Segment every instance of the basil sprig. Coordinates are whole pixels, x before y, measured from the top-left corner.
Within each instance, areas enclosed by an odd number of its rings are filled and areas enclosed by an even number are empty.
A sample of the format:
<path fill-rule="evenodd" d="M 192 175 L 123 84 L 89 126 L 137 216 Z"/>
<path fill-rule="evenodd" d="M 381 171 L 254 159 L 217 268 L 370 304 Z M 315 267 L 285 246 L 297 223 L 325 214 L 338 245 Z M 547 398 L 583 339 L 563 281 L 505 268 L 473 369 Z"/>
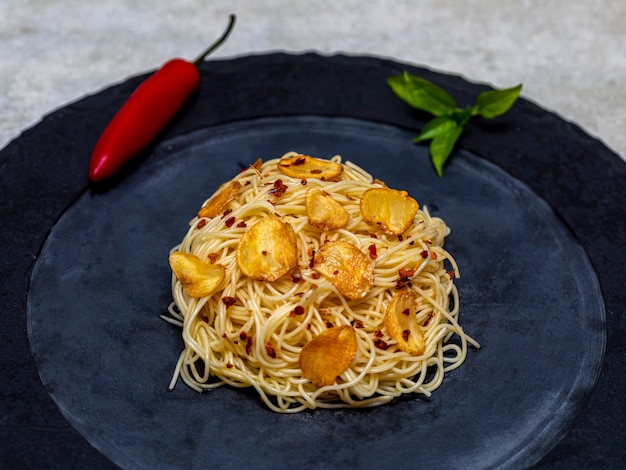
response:
<path fill-rule="evenodd" d="M 402 100 L 413 107 L 430 113 L 435 117 L 424 125 L 418 135 L 414 138 L 415 142 L 431 141 L 429 149 L 432 163 L 438 175 L 442 178 L 444 165 L 450 156 L 458 139 L 470 118 L 477 115 L 487 119 L 491 119 L 506 113 L 516 101 L 522 89 L 522 84 L 506 89 L 486 91 L 478 95 L 473 106 L 468 106 L 464 109 L 458 108 L 454 97 L 438 86 L 420 77 L 412 75 L 405 71 L 403 74 L 390 77 L 386 80 L 393 92 Z"/>

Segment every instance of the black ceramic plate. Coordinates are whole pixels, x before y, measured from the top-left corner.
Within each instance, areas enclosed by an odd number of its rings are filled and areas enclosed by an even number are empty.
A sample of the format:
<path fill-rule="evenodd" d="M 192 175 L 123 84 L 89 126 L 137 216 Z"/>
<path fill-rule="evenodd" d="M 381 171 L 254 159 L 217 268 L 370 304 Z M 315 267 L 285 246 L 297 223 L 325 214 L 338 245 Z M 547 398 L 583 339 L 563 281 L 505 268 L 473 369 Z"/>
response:
<path fill-rule="evenodd" d="M 158 145 L 149 161 L 105 194 L 86 190 L 53 227 L 34 268 L 28 301 L 28 323 L 31 341 L 43 383 L 68 420 L 97 448 L 124 468 L 245 468 L 395 467 L 407 462 L 431 468 L 521 468 L 534 462 L 555 444 L 569 426 L 595 383 L 604 349 L 604 306 L 595 274 L 582 248 L 548 205 L 518 180 L 470 152 L 461 152 L 447 168 L 443 180 L 435 176 L 425 149 L 412 144 L 412 133 L 392 126 L 355 119 L 299 116 L 248 120 L 191 132 Z M 226 388 L 200 395 L 180 383 L 172 393 L 166 389 L 182 345 L 179 331 L 159 318 L 170 302 L 168 250 L 180 241 L 199 205 L 222 183 L 258 157 L 274 158 L 291 149 L 325 158 L 339 153 L 397 189 L 405 189 L 453 228 L 447 246 L 460 266 L 461 323 L 483 345 L 481 351 L 471 350 L 463 367 L 447 375 L 440 389 L 429 399 L 410 397 L 373 410 L 323 410 L 283 416 L 267 410 L 254 394 Z"/>
<path fill-rule="evenodd" d="M 86 179 L 89 155 L 103 127 L 146 75 L 134 77 L 57 109 L 0 151 L 0 261 L 2 265 L 0 367 L 3 383 L 0 458 L 6 467 L 106 468 L 111 461 L 134 467 L 156 460 L 163 466 L 237 464 L 245 460 L 246 467 L 339 464 L 365 467 L 398 462 L 421 464 L 420 457 L 439 459 L 437 466 L 483 467 L 504 458 L 512 468 L 535 464 L 541 468 L 622 468 L 625 460 L 623 396 L 626 387 L 624 331 L 626 260 L 626 166 L 622 159 L 573 124 L 523 98 L 506 114 L 492 121 L 475 119 L 467 126 L 443 181 L 435 178 L 422 146 L 409 141 L 430 116 L 413 110 L 393 96 L 384 79 L 405 69 L 450 90 L 462 108 L 488 87 L 456 76 L 379 58 L 278 53 L 209 61 L 201 65 L 201 90 L 148 151 L 114 181 L 93 189 Z M 180 384 L 172 394 L 165 391 L 175 358 L 182 346 L 177 331 L 157 318 L 169 299 L 164 253 L 183 236 L 186 222 L 202 199 L 243 163 L 285 151 L 287 146 L 320 154 L 341 153 L 394 185 L 403 186 L 454 227 L 448 245 L 462 265 L 463 324 L 482 344 L 430 400 L 408 399 L 376 410 L 307 413 L 287 418 L 267 412 L 252 394 L 223 389 L 200 397 Z M 596 271 L 606 310 L 607 344 L 597 386 L 590 392 L 602 351 L 602 303 L 592 271 Z M 168 440 L 183 441 L 182 450 L 171 456 Z M 562 339 L 576 332 L 577 350 Z M 27 304 L 32 345 L 25 333 Z M 175 419 L 159 407 L 181 415 Z M 472 206 L 475 218 L 462 209 Z M 547 292 L 546 284 L 562 289 Z M 234 435 L 233 425 L 245 428 Z M 446 437 L 436 443 L 430 435 Z"/>

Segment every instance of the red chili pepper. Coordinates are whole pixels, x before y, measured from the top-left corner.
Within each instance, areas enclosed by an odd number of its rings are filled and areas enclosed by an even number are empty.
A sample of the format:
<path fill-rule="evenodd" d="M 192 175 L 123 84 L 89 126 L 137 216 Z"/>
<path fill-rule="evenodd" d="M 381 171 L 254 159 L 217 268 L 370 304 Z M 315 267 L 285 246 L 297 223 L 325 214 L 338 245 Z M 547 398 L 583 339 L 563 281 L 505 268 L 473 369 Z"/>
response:
<path fill-rule="evenodd" d="M 89 179 L 94 183 L 111 177 L 140 152 L 146 148 L 181 108 L 186 101 L 200 86 L 200 77 L 197 67 L 207 56 L 224 42 L 232 29 L 236 18 L 235 15 L 230 15 L 229 23 L 223 35 L 191 62 L 177 58 L 169 61 L 142 83 L 133 93 L 107 126 L 98 141 L 92 153 L 89 168 Z"/>

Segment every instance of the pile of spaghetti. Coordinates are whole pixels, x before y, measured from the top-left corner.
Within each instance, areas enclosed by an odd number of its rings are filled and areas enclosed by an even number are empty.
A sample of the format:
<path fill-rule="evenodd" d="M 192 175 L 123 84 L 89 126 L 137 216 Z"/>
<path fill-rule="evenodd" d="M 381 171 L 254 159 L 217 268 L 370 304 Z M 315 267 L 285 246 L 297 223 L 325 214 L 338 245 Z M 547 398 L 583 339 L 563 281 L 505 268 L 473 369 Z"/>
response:
<path fill-rule="evenodd" d="M 178 360 L 170 386 L 171 390 L 179 378 L 198 392 L 222 386 L 254 387 L 270 410 L 295 413 L 303 409 L 378 406 L 402 394 L 419 393 L 427 396 L 441 384 L 445 373 L 463 364 L 469 346 L 480 347 L 459 325 L 459 300 L 453 280 L 459 275 L 455 260 L 442 248 L 449 229 L 442 219 L 433 217 L 404 191 L 389 188 L 350 161 L 343 163 L 339 155 L 327 160 L 290 152 L 280 158 L 254 164 L 223 185 L 202 206 L 181 243 L 170 252 L 173 299 L 166 320 L 181 327 L 185 347 Z"/>

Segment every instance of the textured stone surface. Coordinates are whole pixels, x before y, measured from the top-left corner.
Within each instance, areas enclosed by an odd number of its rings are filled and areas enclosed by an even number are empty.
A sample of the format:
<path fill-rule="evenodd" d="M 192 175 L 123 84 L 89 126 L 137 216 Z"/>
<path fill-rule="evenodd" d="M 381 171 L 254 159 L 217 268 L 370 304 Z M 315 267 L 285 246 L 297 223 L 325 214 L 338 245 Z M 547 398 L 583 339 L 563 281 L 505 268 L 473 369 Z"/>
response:
<path fill-rule="evenodd" d="M 174 55 L 192 58 L 223 30 L 230 12 L 238 14 L 238 26 L 228 42 L 214 54 L 216 58 L 279 50 L 294 52 L 315 50 L 324 53 L 340 52 L 383 56 L 462 75 L 468 79 L 503 87 L 523 82 L 525 97 L 577 123 L 624 158 L 626 154 L 626 108 L 615 104 L 626 102 L 624 46 L 626 42 L 626 3 L 615 0 L 552 2 L 532 0 L 505 3 L 498 0 L 430 0 L 362 3 L 356 0 L 301 2 L 270 0 L 259 2 L 237 0 L 204 2 L 200 0 L 165 1 L 109 0 L 82 2 L 71 0 L 2 0 L 0 10 L 0 148 L 54 109 L 130 76 L 155 68 Z"/>

